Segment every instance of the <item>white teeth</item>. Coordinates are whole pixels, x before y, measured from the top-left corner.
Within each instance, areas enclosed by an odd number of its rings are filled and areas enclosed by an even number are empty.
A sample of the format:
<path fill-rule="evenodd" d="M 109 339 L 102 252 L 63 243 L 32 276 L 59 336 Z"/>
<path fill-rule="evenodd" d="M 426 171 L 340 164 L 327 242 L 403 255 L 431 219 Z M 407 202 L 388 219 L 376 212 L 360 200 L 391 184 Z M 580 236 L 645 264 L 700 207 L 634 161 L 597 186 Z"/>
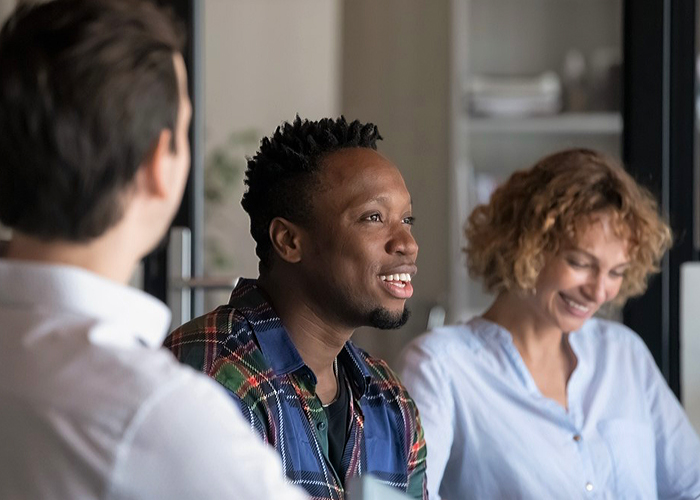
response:
<path fill-rule="evenodd" d="M 401 274 L 383 275 L 379 276 L 382 281 L 405 282 L 410 282 L 411 278 L 410 274 L 406 273 L 399 273 Z"/>
<path fill-rule="evenodd" d="M 573 308 L 580 311 L 584 312 L 588 312 L 589 308 L 572 300 L 567 297 L 562 296 L 567 304 Z"/>

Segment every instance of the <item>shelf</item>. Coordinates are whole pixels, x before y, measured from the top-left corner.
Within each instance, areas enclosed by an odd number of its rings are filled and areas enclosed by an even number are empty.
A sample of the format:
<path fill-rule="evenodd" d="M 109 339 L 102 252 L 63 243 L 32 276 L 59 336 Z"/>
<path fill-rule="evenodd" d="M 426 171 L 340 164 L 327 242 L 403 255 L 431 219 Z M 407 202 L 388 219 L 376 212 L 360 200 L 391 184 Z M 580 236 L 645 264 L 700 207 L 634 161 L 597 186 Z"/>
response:
<path fill-rule="evenodd" d="M 551 116 L 479 117 L 469 117 L 467 126 L 470 133 L 484 134 L 505 133 L 532 134 L 595 134 L 599 135 L 612 134 L 620 134 L 623 128 L 621 114 L 614 112 L 596 112 L 594 113 L 565 113 Z"/>

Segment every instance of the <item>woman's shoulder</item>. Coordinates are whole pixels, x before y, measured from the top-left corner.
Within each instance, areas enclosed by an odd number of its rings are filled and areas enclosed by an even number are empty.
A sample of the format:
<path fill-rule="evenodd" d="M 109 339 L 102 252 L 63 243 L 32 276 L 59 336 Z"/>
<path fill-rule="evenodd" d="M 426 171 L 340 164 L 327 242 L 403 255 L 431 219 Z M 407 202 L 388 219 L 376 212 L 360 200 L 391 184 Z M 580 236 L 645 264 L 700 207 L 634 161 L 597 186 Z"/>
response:
<path fill-rule="evenodd" d="M 467 321 L 434 328 L 419 336 L 410 343 L 412 347 L 427 351 L 433 354 L 463 352 L 477 352 L 484 348 L 489 339 L 500 334 L 497 326 L 477 316 Z"/>
<path fill-rule="evenodd" d="M 581 330 L 584 340 L 609 349 L 621 348 L 620 349 L 646 352 L 648 350 L 645 343 L 637 333 L 625 325 L 617 321 L 600 318 L 590 318 Z"/>

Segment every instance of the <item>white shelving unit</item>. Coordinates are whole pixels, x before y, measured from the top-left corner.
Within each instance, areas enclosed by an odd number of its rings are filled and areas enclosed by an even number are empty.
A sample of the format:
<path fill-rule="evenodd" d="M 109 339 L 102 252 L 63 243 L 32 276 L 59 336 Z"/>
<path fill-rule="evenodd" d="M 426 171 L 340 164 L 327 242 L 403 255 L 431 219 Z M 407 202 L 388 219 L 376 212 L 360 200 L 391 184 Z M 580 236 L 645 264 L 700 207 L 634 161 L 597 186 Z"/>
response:
<path fill-rule="evenodd" d="M 468 129 L 471 134 L 543 134 L 566 135 L 619 135 L 622 131 L 622 118 L 619 113 L 611 112 L 592 112 L 590 113 L 565 113 L 548 116 L 484 117 L 473 117 L 468 119 Z"/>
<path fill-rule="evenodd" d="M 464 268 L 462 229 L 464 221 L 475 205 L 484 198 L 484 186 L 502 181 L 513 171 L 526 168 L 545 155 L 569 147 L 588 147 L 621 156 L 622 118 L 619 112 L 605 109 L 608 105 L 600 92 L 601 71 L 601 62 L 622 52 L 622 0 L 452 0 L 451 180 L 450 195 L 452 233 L 451 244 L 453 248 L 448 322 L 482 312 L 492 299 L 482 293 L 480 286 L 469 279 Z M 564 111 L 558 114 L 538 116 L 475 116 L 470 113 L 468 90 L 473 75 L 527 77 L 551 71 L 561 75 L 566 54 L 573 50 L 582 55 L 586 65 L 587 106 L 574 112 Z"/>

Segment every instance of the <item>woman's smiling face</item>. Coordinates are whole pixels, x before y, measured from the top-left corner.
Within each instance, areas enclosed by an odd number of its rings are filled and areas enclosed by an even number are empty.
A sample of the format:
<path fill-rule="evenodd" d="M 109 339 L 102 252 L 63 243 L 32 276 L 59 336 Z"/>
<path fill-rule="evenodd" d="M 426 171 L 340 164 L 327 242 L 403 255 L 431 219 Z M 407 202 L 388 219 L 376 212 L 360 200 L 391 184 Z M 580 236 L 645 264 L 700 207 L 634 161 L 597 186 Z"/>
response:
<path fill-rule="evenodd" d="M 629 261 L 628 250 L 629 242 L 616 231 L 609 213 L 600 213 L 591 217 L 577 228 L 577 241 L 563 246 L 558 252 L 547 260 L 537 279 L 535 292 L 527 301 L 529 306 L 533 306 L 543 325 L 556 327 L 563 332 L 576 331 L 606 303 L 614 299 L 620 290 Z"/>

